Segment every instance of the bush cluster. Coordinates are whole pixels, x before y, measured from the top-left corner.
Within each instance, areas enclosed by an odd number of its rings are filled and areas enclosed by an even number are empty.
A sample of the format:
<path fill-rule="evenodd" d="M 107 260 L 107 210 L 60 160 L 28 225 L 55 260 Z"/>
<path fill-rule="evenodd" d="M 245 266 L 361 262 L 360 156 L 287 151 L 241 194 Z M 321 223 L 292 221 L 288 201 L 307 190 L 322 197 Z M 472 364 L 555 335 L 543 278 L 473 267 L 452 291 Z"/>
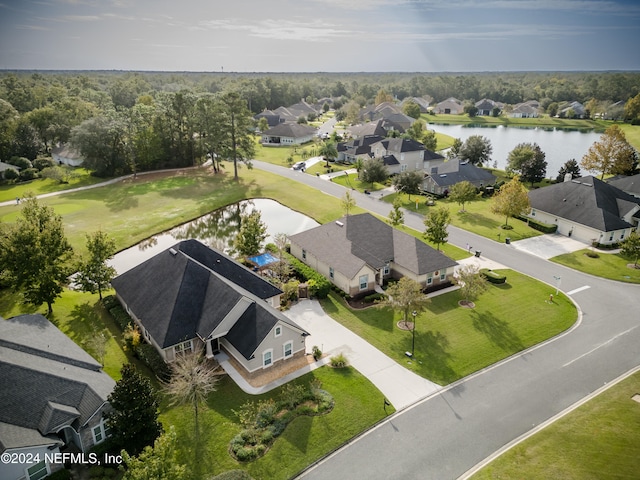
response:
<path fill-rule="evenodd" d="M 348 366 L 348 360 L 344 354 L 340 352 L 340 354 L 330 357 L 330 365 L 335 368 L 343 368 L 347 366 Z"/>
<path fill-rule="evenodd" d="M 506 282 L 506 276 L 495 272 L 489 269 L 480 269 L 480 274 L 491 283 L 496 284 L 502 284 Z"/>
<path fill-rule="evenodd" d="M 323 276 L 296 258 L 290 255 L 288 261 L 298 276 L 302 277 L 309 285 L 309 293 L 313 296 L 322 299 L 327 297 L 331 289 L 331 282 Z"/>
<path fill-rule="evenodd" d="M 282 387 L 278 401 L 272 399 L 255 402 L 247 402 L 237 411 L 233 411 L 244 429 L 232 438 L 229 447 L 230 454 L 239 461 L 244 462 L 255 460 L 264 454 L 291 421 L 300 415 L 315 415 L 326 414 L 332 409 L 334 404 L 333 397 L 327 392 L 321 389 L 320 381 L 312 381 L 308 387 L 301 385 L 288 383 Z"/>
<path fill-rule="evenodd" d="M 515 217 L 522 221 L 527 222 L 530 227 L 534 229 L 543 233 L 555 233 L 557 229 L 557 224 L 549 224 L 532 219 L 528 217 L 523 216 L 519 216 Z"/>
<path fill-rule="evenodd" d="M 372 303 L 383 300 L 387 297 L 385 294 L 379 293 L 373 293 L 375 294 L 368 295 L 363 298 L 364 303 Z"/>

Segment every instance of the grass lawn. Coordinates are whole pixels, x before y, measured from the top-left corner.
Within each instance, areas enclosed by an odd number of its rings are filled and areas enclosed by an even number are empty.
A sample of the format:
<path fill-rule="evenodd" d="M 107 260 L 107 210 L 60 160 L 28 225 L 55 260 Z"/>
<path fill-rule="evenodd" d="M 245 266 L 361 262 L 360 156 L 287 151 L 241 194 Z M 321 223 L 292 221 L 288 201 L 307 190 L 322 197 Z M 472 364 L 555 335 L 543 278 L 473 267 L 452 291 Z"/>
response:
<path fill-rule="evenodd" d="M 446 149 L 452 147 L 455 140 L 455 138 L 451 136 L 444 134 L 436 132 L 436 138 L 437 142 L 436 146 L 438 151 Z"/>
<path fill-rule="evenodd" d="M 274 146 L 268 147 L 263 146 L 260 142 L 261 136 L 254 136 L 255 148 L 255 159 L 276 165 L 287 167 L 291 166 L 295 163 L 310 157 L 315 156 L 318 148 L 315 143 L 311 142 L 302 145 L 284 146 L 278 147 Z M 290 155 L 293 159 L 290 165 L 287 160 Z M 302 154 L 306 152 L 307 155 Z"/>
<path fill-rule="evenodd" d="M 351 438 L 386 416 L 383 407 L 383 395 L 364 377 L 352 368 L 338 369 L 323 367 L 302 377 L 294 382 L 306 385 L 314 378 L 321 380 L 323 389 L 331 393 L 335 401 L 335 407 L 329 414 L 314 417 L 302 416 L 292 422 L 264 456 L 253 462 L 240 464 L 228 454 L 229 441 L 242 429 L 233 411 L 248 401 L 255 401 L 278 397 L 280 389 L 258 396 L 246 395 L 226 376 L 218 386 L 218 390 L 209 396 L 207 409 L 200 414 L 201 429 L 204 438 L 199 450 L 193 434 L 193 412 L 187 407 L 176 407 L 162 413 L 161 420 L 165 425 L 175 425 L 179 440 L 180 460 L 196 469 L 196 478 L 204 478 L 228 470 L 241 468 L 246 470 L 256 479 L 285 479 L 290 478 L 311 463 L 338 447 Z M 387 407 L 389 414 L 394 410 Z"/>
<path fill-rule="evenodd" d="M 248 198 L 272 198 L 323 223 L 339 218 L 343 213 L 339 199 L 321 193 L 316 190 L 267 172 L 242 168 L 238 182 L 234 181 L 231 174 L 214 175 L 209 169 L 194 170 L 184 174 L 154 178 L 150 175 L 128 180 L 104 187 L 44 199 L 40 202 L 51 206 L 58 214 L 62 215 L 66 234 L 73 247 L 81 254 L 85 249 L 85 234 L 100 229 L 107 232 L 115 240 L 118 250 L 131 246 L 152 235 L 210 212 L 220 207 Z M 19 213 L 21 206 L 0 207 L 0 222 L 14 222 Z"/>
<path fill-rule="evenodd" d="M 38 179 L 28 182 L 16 184 L 12 184 L 0 185 L 0 202 L 10 201 L 14 200 L 18 197 L 23 198 L 29 193 L 37 195 L 66 190 L 79 187 L 96 184 L 104 181 L 108 179 L 91 176 L 89 171 L 84 169 L 79 168 L 74 171 L 78 176 L 70 180 L 69 183 L 62 184 L 56 180 L 48 179 Z"/>
<path fill-rule="evenodd" d="M 578 251 L 554 257 L 550 260 L 573 269 L 587 273 L 596 276 L 629 283 L 640 283 L 640 269 L 628 268 L 627 264 L 634 264 L 633 260 L 626 258 L 619 254 L 603 253 L 598 253 L 599 258 L 592 258 L 585 255 L 590 249 L 584 249 Z"/>
<path fill-rule="evenodd" d="M 640 470 L 640 405 L 631 398 L 640 392 L 640 372 L 636 372 L 530 438 L 512 448 L 472 477 L 473 480 L 506 479 L 558 479 L 573 480 L 596 479 L 636 479 Z"/>
<path fill-rule="evenodd" d="M 503 241 L 505 237 L 509 237 L 514 241 L 541 235 L 541 233 L 529 227 L 526 223 L 510 217 L 508 224 L 514 228 L 510 230 L 504 230 L 500 227 L 505 223 L 505 217 L 496 215 L 490 212 L 491 198 L 482 198 L 465 204 L 465 212 L 460 212 L 460 205 L 447 199 L 437 199 L 434 206 L 427 206 L 425 196 L 411 195 L 411 201 L 408 195 L 401 193 L 403 207 L 411 211 L 426 215 L 430 209 L 444 207 L 449 209 L 452 225 L 472 232 L 493 240 Z M 387 203 L 392 203 L 398 194 L 394 193 L 383 198 Z M 418 207 L 416 210 L 416 199 L 418 199 Z"/>
<path fill-rule="evenodd" d="M 386 185 L 379 183 L 373 183 L 375 184 L 361 182 L 358 177 L 357 173 L 335 177 L 334 177 L 332 181 L 345 187 L 350 188 L 354 188 L 360 192 L 364 192 L 364 190 L 375 191 L 373 192 L 386 188 Z"/>
<path fill-rule="evenodd" d="M 554 292 L 554 288 L 511 270 L 504 270 L 508 282 L 503 285 L 493 285 L 475 301 L 475 309 L 462 308 L 457 304 L 461 299 L 458 291 L 433 297 L 428 309 L 417 317 L 414 361 L 410 362 L 403 353 L 411 350 L 412 336 L 410 331 L 400 330 L 395 324 L 402 319 L 398 314 L 395 318 L 391 309 L 378 309 L 374 307 L 363 310 L 351 310 L 340 297 L 332 293 L 330 297 L 322 303 L 324 310 L 335 319 L 395 360 L 420 375 L 441 385 L 446 385 L 551 337 L 569 328 L 576 321 L 577 315 L 575 307 L 567 297 L 560 295 L 554 298 L 554 303 L 548 303 L 549 294 Z"/>

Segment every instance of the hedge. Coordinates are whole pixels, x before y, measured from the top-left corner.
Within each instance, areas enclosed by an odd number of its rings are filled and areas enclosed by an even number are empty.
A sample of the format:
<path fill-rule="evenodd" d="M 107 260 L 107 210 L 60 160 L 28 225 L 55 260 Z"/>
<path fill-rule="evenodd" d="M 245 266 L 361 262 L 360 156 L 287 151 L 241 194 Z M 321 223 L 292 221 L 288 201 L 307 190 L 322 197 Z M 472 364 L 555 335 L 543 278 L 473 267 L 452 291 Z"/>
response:
<path fill-rule="evenodd" d="M 506 276 L 495 272 L 489 269 L 483 268 L 485 269 L 480 269 L 480 274 L 485 278 L 491 283 L 496 284 L 502 284 L 506 282 Z"/>
<path fill-rule="evenodd" d="M 318 298 L 323 299 L 327 297 L 331 289 L 332 285 L 330 281 L 320 274 L 293 256 L 289 255 L 288 257 L 288 261 L 296 273 L 307 281 L 311 280 L 309 287 L 310 294 Z"/>
<path fill-rule="evenodd" d="M 557 230 L 557 224 L 549 224 L 532 219 L 528 217 L 523 216 L 519 216 L 515 217 L 522 221 L 527 222 L 530 227 L 538 231 L 545 233 L 555 233 Z"/>

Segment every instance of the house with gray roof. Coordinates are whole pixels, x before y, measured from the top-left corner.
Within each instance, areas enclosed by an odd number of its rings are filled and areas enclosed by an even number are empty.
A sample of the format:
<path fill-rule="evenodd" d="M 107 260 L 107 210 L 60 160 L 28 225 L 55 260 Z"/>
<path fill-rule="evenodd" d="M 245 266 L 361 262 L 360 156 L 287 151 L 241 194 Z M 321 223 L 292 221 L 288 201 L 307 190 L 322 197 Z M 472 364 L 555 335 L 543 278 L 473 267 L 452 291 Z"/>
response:
<path fill-rule="evenodd" d="M 370 214 L 364 214 L 345 216 L 338 221 L 328 223 L 307 231 L 290 236 L 291 254 L 324 276 L 343 291 L 352 296 L 364 295 L 371 292 L 390 278 L 398 279 L 405 276 L 417 281 L 427 290 L 448 286 L 451 282 L 456 262 L 418 239 L 394 228 Z"/>
<path fill-rule="evenodd" d="M 407 171 L 424 171 L 429 168 L 431 162 L 435 161 L 444 160 L 443 156 L 429 150 L 421 143 L 411 139 L 399 138 L 386 138 L 371 145 L 371 155 L 376 158 L 381 158 L 387 167 L 390 174 L 398 174 Z"/>
<path fill-rule="evenodd" d="M 317 129 L 308 125 L 284 122 L 286 123 L 281 123 L 269 129 L 262 133 L 261 140 L 262 145 L 267 146 L 286 146 L 303 144 L 311 141 L 316 133 Z"/>
<path fill-rule="evenodd" d="M 31 454 L 20 458 L 40 459 L 32 462 L 0 463 L 0 478 L 9 480 L 20 479 L 41 478 L 62 466 L 45 460 L 45 453 L 59 453 L 61 448 L 72 446 L 86 453 L 95 445 L 105 440 L 108 435 L 104 415 L 109 408 L 107 399 L 116 384 L 102 369 L 101 365 L 44 317 L 38 314 L 27 314 L 4 320 L 0 317 L 0 376 L 3 386 L 0 390 L 0 453 L 11 453 Z"/>
<path fill-rule="evenodd" d="M 384 139 L 385 138 L 378 135 L 366 135 L 362 137 L 352 139 L 346 142 L 339 142 L 336 147 L 338 152 L 337 160 L 343 162 L 354 163 L 359 159 L 364 160 L 372 158 L 371 149 L 371 145 Z"/>
<path fill-rule="evenodd" d="M 351 137 L 355 139 L 360 138 L 366 136 L 376 135 L 382 137 L 386 137 L 387 132 L 383 126 L 383 120 L 379 119 L 374 121 L 348 127 L 347 131 Z"/>
<path fill-rule="evenodd" d="M 309 334 L 275 308 L 279 306 L 282 291 L 258 275 L 219 251 L 210 248 L 195 240 L 187 240 L 179 243 L 115 278 L 111 283 L 121 303 L 140 329 L 144 339 L 155 347 L 166 362 L 173 362 L 179 354 L 204 351 L 208 358 L 214 358 L 218 352 L 225 352 L 243 368 L 245 377 L 249 378 L 276 364 L 298 358 L 305 354 L 305 337 Z"/>
<path fill-rule="evenodd" d="M 529 196 L 531 207 L 530 217 L 548 224 L 556 224 L 558 233 L 569 236 L 586 243 L 596 242 L 602 245 L 614 245 L 628 237 L 633 230 L 637 231 L 640 218 L 640 199 L 629 194 L 592 176 L 586 176 L 530 191 Z"/>
<path fill-rule="evenodd" d="M 536 101 L 528 101 L 514 105 L 510 113 L 509 112 L 509 117 L 516 118 L 537 118 L 539 115 L 539 103 Z"/>
<path fill-rule="evenodd" d="M 52 159 L 59 165 L 67 165 L 75 167 L 82 166 L 84 159 L 78 150 L 75 149 L 68 144 L 59 144 L 51 150 Z"/>
<path fill-rule="evenodd" d="M 497 108 L 501 110 L 504 106 L 504 104 L 496 102 L 490 99 L 485 98 L 475 103 L 475 107 L 478 109 L 477 116 L 490 116 L 494 108 Z"/>
<path fill-rule="evenodd" d="M 460 114 L 464 113 L 464 106 L 462 102 L 454 97 L 450 97 L 443 101 L 438 103 L 433 109 L 434 112 L 438 114 Z"/>
<path fill-rule="evenodd" d="M 497 178 L 487 170 L 478 167 L 467 161 L 464 161 L 458 158 L 454 158 L 449 160 L 436 163 L 426 172 L 425 179 L 423 185 L 423 191 L 438 195 L 446 195 L 452 186 L 463 181 L 467 181 L 473 184 L 477 188 L 495 184 Z"/>
<path fill-rule="evenodd" d="M 640 174 L 629 176 L 618 176 L 608 179 L 607 183 L 637 198 L 640 198 Z"/>

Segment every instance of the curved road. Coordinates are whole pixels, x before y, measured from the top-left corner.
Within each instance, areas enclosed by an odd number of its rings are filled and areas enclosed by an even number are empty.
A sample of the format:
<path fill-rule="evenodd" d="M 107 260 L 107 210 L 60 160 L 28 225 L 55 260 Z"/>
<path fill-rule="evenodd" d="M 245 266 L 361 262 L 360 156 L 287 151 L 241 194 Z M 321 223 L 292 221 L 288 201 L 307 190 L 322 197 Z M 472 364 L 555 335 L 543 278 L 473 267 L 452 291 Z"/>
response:
<path fill-rule="evenodd" d="M 554 276 L 562 276 L 562 288 L 580 307 L 581 319 L 572 329 L 558 337 L 457 382 L 395 415 L 302 474 L 303 479 L 456 479 L 501 448 L 572 405 L 614 379 L 640 364 L 640 286 L 624 284 L 595 277 L 572 270 L 454 227 L 449 227 L 449 242 L 460 247 L 470 243 L 486 257 L 555 286 Z M 344 188 L 316 177 L 260 162 L 254 162 L 254 166 L 298 181 L 337 197 L 344 196 Z M 359 207 L 386 216 L 391 206 L 371 196 L 353 192 Z M 421 216 L 405 212 L 405 224 L 419 230 L 424 229 Z"/>

